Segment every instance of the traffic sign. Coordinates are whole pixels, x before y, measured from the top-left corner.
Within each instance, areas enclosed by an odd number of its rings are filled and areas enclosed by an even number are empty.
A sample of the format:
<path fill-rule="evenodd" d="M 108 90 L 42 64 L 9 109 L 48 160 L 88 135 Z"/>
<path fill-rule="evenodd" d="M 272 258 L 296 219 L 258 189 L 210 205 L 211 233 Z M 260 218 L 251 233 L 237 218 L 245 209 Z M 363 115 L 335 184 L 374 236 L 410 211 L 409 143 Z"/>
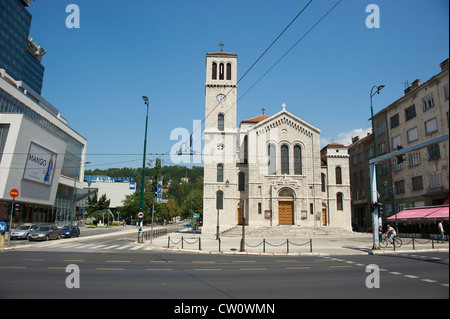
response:
<path fill-rule="evenodd" d="M 2 233 L 6 232 L 7 228 L 7 224 L 3 222 L 0 222 L 0 233 Z"/>
<path fill-rule="evenodd" d="M 19 191 L 16 189 L 12 189 L 10 192 L 10 196 L 14 198 L 15 198 L 19 195 Z"/>
<path fill-rule="evenodd" d="M 138 214 L 138 218 L 143 218 L 144 217 L 144 213 L 143 212 L 139 212 Z"/>

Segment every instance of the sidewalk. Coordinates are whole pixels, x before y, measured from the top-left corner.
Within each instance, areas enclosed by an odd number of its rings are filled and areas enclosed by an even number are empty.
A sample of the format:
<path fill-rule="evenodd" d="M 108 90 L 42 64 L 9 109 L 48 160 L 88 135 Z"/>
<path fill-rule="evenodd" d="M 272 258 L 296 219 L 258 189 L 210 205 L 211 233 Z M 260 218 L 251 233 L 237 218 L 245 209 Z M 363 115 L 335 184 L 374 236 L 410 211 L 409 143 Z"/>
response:
<path fill-rule="evenodd" d="M 259 236 L 245 236 L 245 249 L 241 252 L 241 236 L 230 236 L 221 235 L 220 240 L 216 240 L 215 237 L 209 237 L 203 236 L 199 233 L 195 234 L 189 231 L 173 233 L 157 238 L 153 239 L 152 243 L 145 241 L 143 245 L 156 249 L 171 251 L 211 254 L 287 255 L 340 255 L 373 254 L 395 253 L 421 251 L 449 251 L 449 242 L 442 243 L 428 239 L 422 239 L 402 238 L 403 244 L 401 247 L 394 250 L 392 246 L 379 250 L 372 250 L 373 242 L 372 234 L 355 233 L 352 235 L 345 234 L 332 236 L 325 234 L 317 234 L 311 237 L 291 236 L 289 238 L 280 236 L 263 238 Z"/>

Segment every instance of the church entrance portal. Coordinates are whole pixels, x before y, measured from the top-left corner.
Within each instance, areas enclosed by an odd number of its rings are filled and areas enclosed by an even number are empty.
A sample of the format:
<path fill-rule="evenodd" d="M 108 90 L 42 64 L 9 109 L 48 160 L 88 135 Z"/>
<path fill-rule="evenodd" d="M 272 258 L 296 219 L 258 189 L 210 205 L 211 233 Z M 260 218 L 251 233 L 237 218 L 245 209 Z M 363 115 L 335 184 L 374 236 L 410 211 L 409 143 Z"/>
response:
<path fill-rule="evenodd" d="M 294 223 L 294 218 L 293 201 L 279 201 L 278 204 L 279 225 L 293 225 Z"/>
<path fill-rule="evenodd" d="M 278 221 L 279 225 L 294 225 L 294 192 L 289 188 L 285 187 L 280 190 L 278 195 L 279 199 L 278 204 Z"/>

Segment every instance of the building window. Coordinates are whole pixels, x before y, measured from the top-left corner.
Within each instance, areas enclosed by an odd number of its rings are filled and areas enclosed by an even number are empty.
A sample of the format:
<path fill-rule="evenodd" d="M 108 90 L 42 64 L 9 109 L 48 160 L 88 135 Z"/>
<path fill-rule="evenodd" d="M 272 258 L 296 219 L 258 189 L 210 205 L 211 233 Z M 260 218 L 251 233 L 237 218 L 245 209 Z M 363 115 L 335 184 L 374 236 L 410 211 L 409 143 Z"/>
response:
<path fill-rule="evenodd" d="M 216 208 L 217 210 L 222 209 L 223 209 L 223 193 L 222 191 L 218 191 L 216 194 Z"/>
<path fill-rule="evenodd" d="M 385 133 L 385 123 L 382 123 L 378 125 L 377 128 L 377 135 L 380 135 Z"/>
<path fill-rule="evenodd" d="M 302 154 L 301 147 L 298 145 L 297 144 L 294 148 L 294 174 L 297 175 L 302 175 Z"/>
<path fill-rule="evenodd" d="M 422 190 L 423 188 L 423 183 L 422 176 L 420 176 L 412 178 L 412 189 L 413 191 L 418 190 Z"/>
<path fill-rule="evenodd" d="M 444 96 L 445 100 L 449 100 L 449 85 L 446 85 L 444 88 Z"/>
<path fill-rule="evenodd" d="M 289 174 L 289 149 L 287 145 L 282 145 L 281 148 L 281 174 Z"/>
<path fill-rule="evenodd" d="M 378 148 L 379 154 L 383 154 L 386 153 L 386 146 L 384 142 L 382 144 L 381 142 L 378 146 Z"/>
<path fill-rule="evenodd" d="M 416 115 L 415 105 L 410 106 L 409 108 L 405 109 L 405 120 L 407 121 L 417 116 Z"/>
<path fill-rule="evenodd" d="M 261 216 L 262 212 L 262 203 L 258 203 L 258 214 L 260 214 Z"/>
<path fill-rule="evenodd" d="M 271 175 L 276 175 L 276 146 L 273 144 L 269 144 L 268 149 L 268 174 Z"/>
<path fill-rule="evenodd" d="M 224 131 L 224 114 L 220 113 L 219 115 L 218 113 L 218 130 L 220 131 Z"/>
<path fill-rule="evenodd" d="M 322 173 L 321 176 L 321 188 L 322 192 L 325 192 L 326 190 L 326 175 Z"/>
<path fill-rule="evenodd" d="M 343 194 L 341 193 L 337 193 L 336 199 L 337 209 L 338 211 L 342 211 L 343 209 Z"/>
<path fill-rule="evenodd" d="M 436 132 L 438 130 L 437 126 L 437 122 L 436 118 L 430 120 L 425 122 L 425 130 L 427 135 Z"/>
<path fill-rule="evenodd" d="M 213 62 L 212 67 L 212 80 L 217 80 L 217 63 L 215 62 Z"/>
<path fill-rule="evenodd" d="M 427 97 L 422 99 L 423 109 L 423 111 L 426 111 L 431 108 L 434 107 L 434 99 L 432 95 L 431 95 Z"/>
<path fill-rule="evenodd" d="M 396 157 L 395 156 L 392 160 L 393 164 L 393 170 L 396 171 L 402 170 L 404 168 L 403 163 L 404 162 L 400 163 L 398 162 L 398 158 Z"/>
<path fill-rule="evenodd" d="M 430 175 L 430 184 L 431 188 L 441 187 L 443 184 L 443 176 L 442 172 L 435 172 L 431 174 Z"/>
<path fill-rule="evenodd" d="M 336 178 L 336 184 L 341 185 L 342 183 L 342 174 L 341 167 L 337 167 L 335 168 Z"/>
<path fill-rule="evenodd" d="M 389 172 L 388 171 L 387 163 L 385 162 L 379 164 L 379 174 L 381 175 L 385 175 Z"/>
<path fill-rule="evenodd" d="M 227 80 L 231 80 L 231 63 L 227 63 L 227 71 L 226 69 L 227 73 L 226 76 Z"/>
<path fill-rule="evenodd" d="M 224 80 L 224 74 L 225 72 L 224 68 L 224 64 L 222 63 L 220 63 L 219 68 L 219 80 Z"/>
<path fill-rule="evenodd" d="M 405 193 L 404 180 L 399 181 L 395 182 L 395 193 L 397 194 L 401 194 Z"/>
<path fill-rule="evenodd" d="M 416 152 L 414 153 L 410 153 L 409 156 L 409 162 L 410 166 L 414 166 L 419 165 L 421 164 L 420 153 L 421 152 Z"/>
<path fill-rule="evenodd" d="M 218 164 L 217 167 L 217 182 L 223 182 L 223 164 Z"/>
<path fill-rule="evenodd" d="M 369 149 L 368 148 L 367 153 L 368 159 L 372 159 L 374 156 L 374 151 L 373 147 Z"/>
<path fill-rule="evenodd" d="M 245 191 L 245 173 L 243 172 L 239 172 L 238 179 L 238 190 L 241 191 Z"/>
<path fill-rule="evenodd" d="M 400 114 L 398 114 L 394 115 L 394 116 L 390 118 L 390 127 L 393 128 L 399 125 L 400 124 L 399 115 Z"/>
<path fill-rule="evenodd" d="M 400 146 L 400 150 L 402 146 L 401 140 L 401 136 L 399 135 L 397 136 L 392 138 L 392 149 L 394 150 L 398 150 Z"/>
<path fill-rule="evenodd" d="M 6 142 L 6 139 L 8 135 L 10 124 L 0 124 L 0 161 L 1 163 L 2 156 Z"/>
<path fill-rule="evenodd" d="M 408 131 L 407 132 L 408 143 L 410 143 L 419 139 L 418 134 L 418 129 L 416 128 L 414 128 Z"/>
<path fill-rule="evenodd" d="M 431 160 L 436 160 L 440 159 L 440 149 L 439 144 L 436 144 L 429 147 L 428 148 L 428 159 Z"/>

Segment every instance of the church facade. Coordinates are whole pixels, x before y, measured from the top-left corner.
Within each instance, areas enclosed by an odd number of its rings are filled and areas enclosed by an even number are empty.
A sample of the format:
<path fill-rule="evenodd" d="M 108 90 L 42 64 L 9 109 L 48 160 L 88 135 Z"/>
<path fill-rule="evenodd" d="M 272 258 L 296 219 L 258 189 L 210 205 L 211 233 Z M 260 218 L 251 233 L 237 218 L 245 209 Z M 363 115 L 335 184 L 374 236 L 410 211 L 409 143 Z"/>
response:
<path fill-rule="evenodd" d="M 207 53 L 206 60 L 204 153 L 204 174 L 203 235 L 215 235 L 239 225 L 277 227 L 287 225 L 305 227 L 335 227 L 351 230 L 351 212 L 349 166 L 349 157 L 346 146 L 332 143 L 320 150 L 320 129 L 308 123 L 288 111 L 288 107 L 283 104 L 279 112 L 271 116 L 263 114 L 241 122 L 237 129 L 237 54 L 221 52 Z"/>

